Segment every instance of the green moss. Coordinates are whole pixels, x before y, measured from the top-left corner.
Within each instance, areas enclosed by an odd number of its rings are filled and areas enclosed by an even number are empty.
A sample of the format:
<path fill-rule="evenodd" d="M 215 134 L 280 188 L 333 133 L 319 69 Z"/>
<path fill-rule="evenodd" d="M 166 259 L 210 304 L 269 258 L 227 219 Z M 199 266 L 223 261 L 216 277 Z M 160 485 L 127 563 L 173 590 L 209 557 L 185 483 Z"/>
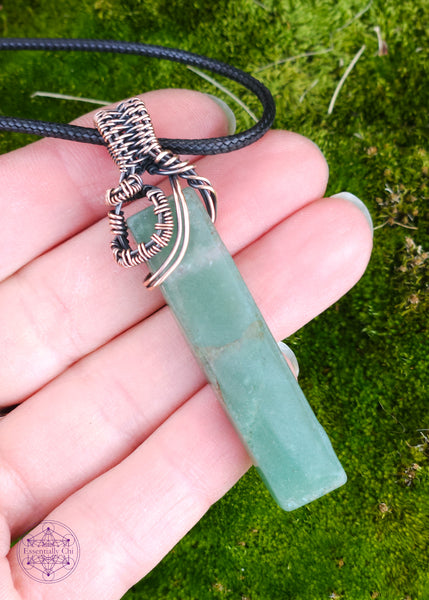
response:
<path fill-rule="evenodd" d="M 289 128 L 311 137 L 326 155 L 332 170 L 328 193 L 349 190 L 366 201 L 375 223 L 374 253 L 364 278 L 347 296 L 290 339 L 300 361 L 302 386 L 331 438 L 350 479 L 344 488 L 293 513 L 283 513 L 274 505 L 253 469 L 201 520 L 156 569 L 126 595 L 126 599 L 199 600 L 222 598 L 261 600 L 318 600 L 331 597 L 360 600 L 372 598 L 426 600 L 429 596 L 427 523 L 429 514 L 428 473 L 427 412 L 429 351 L 427 342 L 429 221 L 428 204 L 427 103 L 428 58 L 427 31 L 429 8 L 425 0 L 374 0 L 359 18 L 352 20 L 367 4 L 348 0 L 325 0 L 304 3 L 297 0 L 261 0 L 167 2 L 96 0 L 38 1 L 17 0 L 0 10 L 0 24 L 3 36 L 90 37 L 115 38 L 177 46 L 228 61 L 255 74 L 273 90 L 278 108 L 276 127 Z M 71 54 L 5 53 L 0 59 L 1 113 L 66 121 L 82 112 L 82 105 L 29 97 L 37 89 L 115 100 L 141 91 L 169 85 L 213 91 L 212 87 L 182 66 L 130 57 Z M 331 115 L 327 114 L 329 103 L 344 70 L 364 43 L 367 48 L 344 84 Z M 2 152 L 28 142 L 30 137 L 3 135 L 0 144 Z M 256 111 L 260 109 L 252 97 L 237 87 L 223 81 Z M 327 50 L 321 53 L 259 69 L 291 56 Z M 376 25 L 387 45 L 388 54 L 379 55 Z M 237 112 L 239 128 L 251 125 L 247 115 Z"/>

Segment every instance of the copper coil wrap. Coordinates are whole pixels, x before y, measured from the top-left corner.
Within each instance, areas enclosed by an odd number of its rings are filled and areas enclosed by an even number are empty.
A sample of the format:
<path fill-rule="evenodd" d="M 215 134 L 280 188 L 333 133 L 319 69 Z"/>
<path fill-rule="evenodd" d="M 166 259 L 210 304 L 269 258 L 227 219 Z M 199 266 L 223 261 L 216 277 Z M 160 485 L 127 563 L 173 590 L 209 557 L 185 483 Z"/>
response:
<path fill-rule="evenodd" d="M 138 167 L 145 158 L 161 151 L 161 147 L 155 135 L 150 117 L 143 102 L 136 97 L 119 104 L 116 109 L 98 111 L 95 116 L 95 121 L 99 131 L 107 143 L 109 152 L 121 171 L 126 172 L 132 167 Z"/>
<path fill-rule="evenodd" d="M 121 175 L 118 187 L 106 191 L 106 203 L 112 210 L 108 214 L 110 227 L 114 237 L 111 246 L 116 261 L 126 268 L 146 262 L 172 242 L 170 252 L 156 272 L 148 275 L 144 284 L 149 288 L 160 285 L 172 273 L 182 260 L 188 244 L 190 226 L 188 208 L 179 182 L 181 178 L 198 191 L 212 221 L 216 219 L 216 194 L 208 179 L 197 175 L 194 166 L 184 161 L 167 149 L 163 149 L 155 135 L 151 120 L 144 103 L 137 97 L 120 103 L 114 110 L 101 110 L 95 114 L 95 124 L 106 142 L 110 154 L 120 170 Z M 149 240 L 132 249 L 128 239 L 128 229 L 122 206 L 139 198 L 146 198 L 152 204 L 157 220 L 152 234 Z M 160 175 L 169 178 L 175 210 L 175 217 L 169 202 L 164 194 L 159 188 L 143 184 L 142 175 L 145 171 L 152 175 Z"/>
<path fill-rule="evenodd" d="M 109 211 L 108 214 L 110 229 L 114 236 L 126 237 L 128 236 L 128 232 L 123 211 L 120 211 L 117 215 L 117 213 L 113 211 Z"/>
<path fill-rule="evenodd" d="M 122 180 L 116 188 L 107 190 L 106 195 L 106 204 L 109 206 L 115 206 L 118 204 L 129 202 L 137 198 L 144 188 L 144 184 L 140 176 L 136 174 L 132 174 Z"/>
<path fill-rule="evenodd" d="M 159 188 L 151 187 L 147 193 L 147 197 L 152 203 L 154 207 L 154 213 L 158 216 L 158 221 L 155 225 L 155 230 L 152 234 L 149 241 L 138 244 L 136 249 L 131 249 L 128 239 L 128 229 L 124 213 L 121 209 L 121 204 L 117 204 L 115 209 L 108 212 L 109 223 L 111 231 L 114 236 L 111 246 L 115 259 L 121 266 L 128 267 L 135 266 L 147 261 L 169 244 L 173 234 L 174 228 L 174 219 L 167 199 L 163 193 Z"/>

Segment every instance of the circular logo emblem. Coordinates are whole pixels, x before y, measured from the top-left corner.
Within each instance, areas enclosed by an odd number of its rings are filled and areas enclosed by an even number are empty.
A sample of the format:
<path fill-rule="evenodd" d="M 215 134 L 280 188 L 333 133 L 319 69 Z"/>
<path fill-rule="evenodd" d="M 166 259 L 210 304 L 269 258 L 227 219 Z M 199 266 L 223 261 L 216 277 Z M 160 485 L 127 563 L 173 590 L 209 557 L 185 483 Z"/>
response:
<path fill-rule="evenodd" d="M 20 566 L 28 576 L 39 582 L 46 583 L 55 583 L 63 580 L 72 574 L 79 562 L 80 552 L 78 540 L 69 527 L 57 521 L 44 521 L 28 534 L 23 537 L 18 544 L 17 553 Z"/>

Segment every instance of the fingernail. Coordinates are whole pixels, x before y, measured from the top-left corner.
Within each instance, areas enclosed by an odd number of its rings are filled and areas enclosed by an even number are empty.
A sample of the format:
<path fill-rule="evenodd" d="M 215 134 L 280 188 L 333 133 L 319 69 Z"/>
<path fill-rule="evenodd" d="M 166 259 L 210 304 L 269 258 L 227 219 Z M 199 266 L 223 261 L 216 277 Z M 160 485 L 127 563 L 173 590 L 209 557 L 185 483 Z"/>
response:
<path fill-rule="evenodd" d="M 228 135 L 234 134 L 236 130 L 236 118 L 234 113 L 227 103 L 222 100 L 216 96 L 209 94 L 205 94 L 208 96 L 214 101 L 218 104 L 225 114 L 227 119 L 228 125 Z"/>
<path fill-rule="evenodd" d="M 373 231 L 373 224 L 371 216 L 369 211 L 365 204 L 356 196 L 354 194 L 347 192 L 341 192 L 330 197 L 335 198 L 340 198 L 352 203 L 364 214 L 370 227 L 371 231 Z"/>
<path fill-rule="evenodd" d="M 281 341 L 277 343 L 284 356 L 288 364 L 296 378 L 298 378 L 299 372 L 299 365 L 295 354 L 290 347 Z"/>

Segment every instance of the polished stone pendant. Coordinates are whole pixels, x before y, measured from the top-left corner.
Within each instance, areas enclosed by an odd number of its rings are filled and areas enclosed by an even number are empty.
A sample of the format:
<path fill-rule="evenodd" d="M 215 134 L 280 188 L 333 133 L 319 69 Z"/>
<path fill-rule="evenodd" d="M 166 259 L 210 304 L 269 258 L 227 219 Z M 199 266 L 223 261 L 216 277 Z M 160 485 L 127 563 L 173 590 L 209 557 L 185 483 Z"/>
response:
<path fill-rule="evenodd" d="M 152 271 L 143 282 L 149 289 L 159 286 L 195 354 L 272 495 L 283 509 L 293 510 L 331 491 L 345 483 L 346 477 L 327 436 L 314 414 L 213 224 L 216 217 L 216 194 L 208 179 L 197 175 L 193 166 L 162 146 L 155 135 L 150 117 L 143 102 L 133 97 L 113 109 L 98 111 L 95 122 L 121 174 L 118 187 L 107 191 L 106 202 L 111 209 L 108 214 L 113 237 L 111 247 L 116 261 L 125 268 L 147 263 Z M 161 189 L 144 183 L 144 173 L 168 178 L 173 195 L 169 200 Z M 150 207 L 126 219 L 122 206 L 142 198 L 151 203 Z M 133 249 L 129 241 L 130 230 L 138 246 Z M 182 189 L 181 181 L 185 180 L 190 187 Z"/>
<path fill-rule="evenodd" d="M 160 286 L 165 297 L 189 343 L 253 460 L 256 467 L 275 500 L 286 510 L 293 510 L 331 491 L 345 483 L 346 475 L 337 458 L 326 434 L 316 418 L 243 280 L 232 258 L 225 247 L 196 192 L 188 187 L 182 191 L 189 211 L 189 240 L 186 251 L 179 264 Z M 127 223 L 138 245 L 149 239 L 158 219 L 151 207 L 128 218 Z M 158 270 L 170 254 L 174 236 L 167 246 L 147 261 L 153 271 Z M 170 200 L 174 217 L 174 203 Z"/>

